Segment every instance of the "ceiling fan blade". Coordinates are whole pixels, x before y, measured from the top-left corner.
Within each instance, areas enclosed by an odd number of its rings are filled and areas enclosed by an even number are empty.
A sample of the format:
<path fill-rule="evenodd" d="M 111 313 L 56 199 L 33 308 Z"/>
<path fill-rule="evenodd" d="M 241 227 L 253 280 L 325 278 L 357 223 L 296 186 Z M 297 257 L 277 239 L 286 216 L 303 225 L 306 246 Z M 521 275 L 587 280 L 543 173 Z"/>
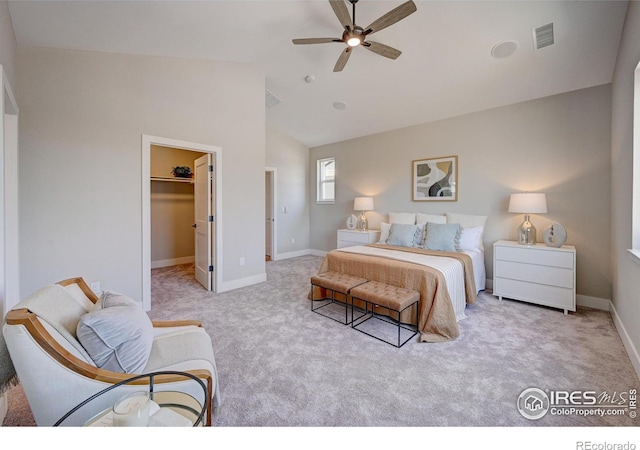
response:
<path fill-rule="evenodd" d="M 385 14 L 365 28 L 365 34 L 371 34 L 379 31 L 403 19 L 417 10 L 415 3 L 411 0 L 409 0 Z"/>
<path fill-rule="evenodd" d="M 387 45 L 371 41 L 364 42 L 364 47 L 375 53 L 390 59 L 397 59 L 401 55 L 401 51 Z"/>
<path fill-rule="evenodd" d="M 342 25 L 344 29 L 352 29 L 353 27 L 352 20 L 349 14 L 349 12 L 343 0 L 328 0 L 334 12 Z"/>
<path fill-rule="evenodd" d="M 342 71 L 348 61 L 350 56 L 352 52 L 352 47 L 347 47 L 341 54 L 335 66 L 333 71 L 336 72 Z"/>
<path fill-rule="evenodd" d="M 294 39 L 292 40 L 293 44 L 317 44 L 335 42 L 342 42 L 342 40 L 341 39 L 331 38 L 305 38 L 301 39 Z"/>

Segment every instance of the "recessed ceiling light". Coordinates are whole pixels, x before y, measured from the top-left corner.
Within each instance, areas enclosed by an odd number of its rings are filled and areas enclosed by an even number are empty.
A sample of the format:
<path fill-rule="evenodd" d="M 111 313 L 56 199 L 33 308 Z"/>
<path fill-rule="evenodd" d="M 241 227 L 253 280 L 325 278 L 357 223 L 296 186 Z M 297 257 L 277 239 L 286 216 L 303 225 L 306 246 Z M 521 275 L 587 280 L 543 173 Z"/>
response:
<path fill-rule="evenodd" d="M 338 110 L 345 110 L 347 106 L 346 103 L 340 101 L 337 101 L 333 102 L 333 107 Z"/>
<path fill-rule="evenodd" d="M 496 58 L 505 58 L 512 55 L 516 51 L 518 47 L 517 43 L 513 41 L 507 41 L 498 44 L 493 47 L 491 51 L 491 55 Z"/>

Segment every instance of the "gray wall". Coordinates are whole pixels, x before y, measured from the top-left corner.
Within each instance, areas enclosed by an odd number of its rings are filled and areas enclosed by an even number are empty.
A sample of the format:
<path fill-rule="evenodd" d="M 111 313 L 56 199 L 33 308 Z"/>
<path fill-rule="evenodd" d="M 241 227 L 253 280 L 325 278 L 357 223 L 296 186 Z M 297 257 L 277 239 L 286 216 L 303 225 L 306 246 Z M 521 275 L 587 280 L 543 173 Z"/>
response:
<path fill-rule="evenodd" d="M 277 254 L 286 257 L 287 253 L 306 251 L 309 247 L 309 210 L 308 206 L 309 186 L 308 180 L 309 148 L 272 126 L 266 126 L 266 165 L 276 168 L 277 178 Z M 281 212 L 286 205 L 287 213 Z M 290 241 L 295 238 L 295 244 Z"/>
<path fill-rule="evenodd" d="M 531 216 L 541 242 L 541 231 L 554 220 L 564 224 L 568 231 L 568 244 L 577 247 L 577 290 L 579 294 L 606 299 L 611 297 L 609 234 L 610 230 L 609 206 L 610 200 L 610 85 L 605 85 L 559 95 L 310 149 L 311 248 L 326 251 L 336 247 L 336 229 L 345 227 L 345 220 L 352 212 L 354 196 L 374 196 L 375 211 L 368 214 L 370 228 L 377 228 L 389 212 L 414 211 L 437 214 L 453 212 L 488 216 L 484 238 L 488 279 L 492 278 L 492 243 L 499 239 L 515 239 L 518 226 L 524 216 L 507 213 L 509 194 L 521 191 L 537 191 L 547 193 L 548 214 Z M 459 172 L 459 193 L 457 202 L 413 202 L 411 198 L 411 165 L 413 160 L 458 154 Z M 337 157 L 336 205 L 316 205 L 315 160 L 330 156 Z"/>
<path fill-rule="evenodd" d="M 5 71 L 12 88 L 14 90 L 16 89 L 15 70 L 15 62 L 16 42 L 7 3 L 6 1 L 0 1 L 0 63 Z"/>
<path fill-rule="evenodd" d="M 18 51 L 18 102 L 20 106 L 20 146 L 21 262 L 23 297 L 47 283 L 71 276 L 83 276 L 89 281 L 101 281 L 103 289 L 115 290 L 139 299 L 142 293 L 141 166 L 141 138 L 144 134 L 222 147 L 222 215 L 217 224 L 223 228 L 223 260 L 217 270 L 222 270 L 223 282 L 262 277 L 265 271 L 263 222 L 255 219 L 255 211 L 264 210 L 265 129 L 264 76 L 254 67 L 246 64 L 47 49 L 23 48 Z M 238 264 L 241 257 L 245 258 L 245 266 Z"/>
<path fill-rule="evenodd" d="M 636 370 L 640 373 L 638 354 L 640 347 L 640 308 L 639 295 L 640 265 L 631 258 L 627 250 L 632 248 L 633 227 L 632 216 L 634 206 L 637 214 L 640 204 L 639 199 L 633 201 L 634 185 L 633 173 L 634 159 L 633 141 L 634 137 L 633 115 L 634 109 L 634 72 L 640 60 L 640 3 L 630 2 L 612 84 L 612 142 L 611 146 L 612 176 L 612 198 L 610 211 L 612 223 L 612 236 L 611 240 L 612 254 L 613 290 L 614 318 L 620 321 L 623 329 L 620 333 L 636 366 Z M 640 239 L 640 224 L 635 223 L 636 246 Z M 640 178 L 634 182 L 640 184 Z"/>

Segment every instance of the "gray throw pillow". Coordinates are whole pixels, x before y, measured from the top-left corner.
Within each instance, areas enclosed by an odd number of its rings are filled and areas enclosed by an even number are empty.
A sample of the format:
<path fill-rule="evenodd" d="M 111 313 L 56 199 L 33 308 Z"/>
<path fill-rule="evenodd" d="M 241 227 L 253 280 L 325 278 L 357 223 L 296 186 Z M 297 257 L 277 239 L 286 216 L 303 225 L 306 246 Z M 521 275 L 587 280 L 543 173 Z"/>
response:
<path fill-rule="evenodd" d="M 133 300 L 120 294 L 105 292 L 94 309 L 81 317 L 76 330 L 78 340 L 93 360 L 97 367 L 107 370 L 123 373 L 141 373 L 148 362 L 153 342 L 153 324 L 144 310 Z"/>
<path fill-rule="evenodd" d="M 462 227 L 458 224 L 440 224 L 428 222 L 426 225 L 424 245 L 425 249 L 442 251 L 455 252 L 460 251 L 460 238 Z"/>
<path fill-rule="evenodd" d="M 422 234 L 422 227 L 417 225 L 406 224 L 392 223 L 390 229 L 388 238 L 385 244 L 409 247 L 415 247 Z"/>

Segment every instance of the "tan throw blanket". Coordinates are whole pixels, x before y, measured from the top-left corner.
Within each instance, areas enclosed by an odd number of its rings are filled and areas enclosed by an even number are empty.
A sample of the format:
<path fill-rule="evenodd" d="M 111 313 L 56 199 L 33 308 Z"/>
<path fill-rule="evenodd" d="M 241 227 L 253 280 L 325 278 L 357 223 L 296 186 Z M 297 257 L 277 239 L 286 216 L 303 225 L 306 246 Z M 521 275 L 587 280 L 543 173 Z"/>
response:
<path fill-rule="evenodd" d="M 444 276 L 439 270 L 426 266 L 396 259 L 334 250 L 327 254 L 318 272 L 336 271 L 391 285 L 415 290 L 420 293 L 420 309 L 417 318 L 413 309 L 400 317 L 401 322 L 417 324 L 421 342 L 442 342 L 452 340 L 459 336 L 459 330 Z M 474 303 L 477 295 L 471 258 L 464 253 L 431 251 L 422 249 L 376 244 L 370 244 L 370 246 L 429 255 L 454 258 L 462 262 L 464 269 L 466 303 Z M 314 298 L 322 298 L 328 296 L 318 288 L 314 293 Z"/>

